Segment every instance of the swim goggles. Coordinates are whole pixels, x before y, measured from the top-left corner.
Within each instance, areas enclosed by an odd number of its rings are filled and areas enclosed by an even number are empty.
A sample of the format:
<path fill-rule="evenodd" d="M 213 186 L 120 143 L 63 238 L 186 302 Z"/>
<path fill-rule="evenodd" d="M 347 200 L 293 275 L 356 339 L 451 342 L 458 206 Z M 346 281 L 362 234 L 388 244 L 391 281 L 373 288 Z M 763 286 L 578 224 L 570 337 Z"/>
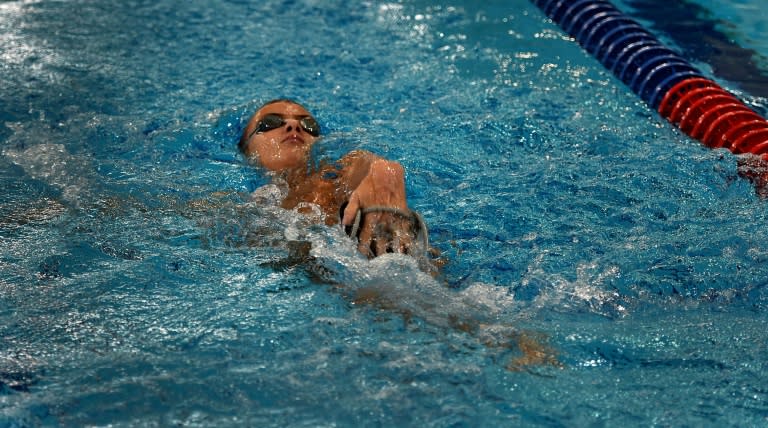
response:
<path fill-rule="evenodd" d="M 286 123 L 283 117 L 277 114 L 266 114 L 257 124 L 255 129 L 248 137 L 249 140 L 254 134 L 268 132 L 283 127 Z M 316 120 L 310 116 L 300 118 L 299 124 L 304 131 L 314 137 L 318 137 L 320 134 L 320 127 Z"/>

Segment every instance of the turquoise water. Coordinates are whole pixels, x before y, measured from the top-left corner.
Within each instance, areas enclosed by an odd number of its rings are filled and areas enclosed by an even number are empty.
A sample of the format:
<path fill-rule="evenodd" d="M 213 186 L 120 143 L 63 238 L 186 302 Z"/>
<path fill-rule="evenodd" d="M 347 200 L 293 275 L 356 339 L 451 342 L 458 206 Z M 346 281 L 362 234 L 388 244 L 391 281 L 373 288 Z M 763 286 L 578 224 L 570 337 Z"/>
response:
<path fill-rule="evenodd" d="M 749 182 L 738 175 L 735 155 L 705 148 L 668 125 L 526 1 L 446 4 L 422 1 L 396 3 L 196 1 L 183 2 L 12 1 L 0 3 L 2 199 L 0 225 L 0 426 L 618 426 L 763 426 L 768 420 L 766 308 L 768 304 L 766 205 Z M 316 225 L 295 213 L 249 202 L 248 193 L 269 182 L 235 152 L 240 129 L 250 113 L 265 100 L 284 96 L 298 98 L 314 111 L 327 133 L 316 156 L 332 158 L 361 147 L 404 163 L 410 202 L 429 223 L 432 241 L 450 261 L 437 279 L 421 272 L 411 258 L 394 256 L 364 261 L 339 230 Z M 521 332 L 552 348 L 560 363 L 507 370 L 520 351 L 511 339 Z M 292 263 L 286 240 L 309 240 L 317 265 Z M 381 295 L 380 304 L 366 305 L 355 298 L 368 289 Z M 700 3 L 728 20 L 740 9 Z M 477 324 L 474 334 L 452 328 L 456 318 Z M 766 101 L 732 86 L 749 103 L 763 109 Z M 746 40 L 764 40 L 748 31 L 743 45 L 767 56 L 768 52 Z"/>

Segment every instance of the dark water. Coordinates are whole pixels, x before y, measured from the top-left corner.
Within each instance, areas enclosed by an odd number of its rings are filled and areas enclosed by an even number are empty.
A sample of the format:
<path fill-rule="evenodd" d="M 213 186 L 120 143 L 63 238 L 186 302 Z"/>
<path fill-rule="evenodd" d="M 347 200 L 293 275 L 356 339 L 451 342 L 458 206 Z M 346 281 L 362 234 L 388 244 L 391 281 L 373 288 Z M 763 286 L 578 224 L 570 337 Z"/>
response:
<path fill-rule="evenodd" d="M 724 19 L 715 11 L 691 1 L 682 1 L 672 2 L 652 0 L 631 0 L 626 2 L 631 8 L 632 15 L 649 23 L 651 28 L 661 34 L 665 35 L 680 48 L 683 54 L 690 59 L 707 65 L 715 76 L 733 84 L 738 88 L 756 97 L 768 98 L 768 73 L 761 65 L 765 63 L 766 52 L 758 52 L 753 49 L 741 47 L 725 30 L 732 29 L 739 25 Z M 764 103 L 760 112 L 764 117 L 766 113 Z M 744 32 L 751 33 L 752 28 L 744 28 Z"/>

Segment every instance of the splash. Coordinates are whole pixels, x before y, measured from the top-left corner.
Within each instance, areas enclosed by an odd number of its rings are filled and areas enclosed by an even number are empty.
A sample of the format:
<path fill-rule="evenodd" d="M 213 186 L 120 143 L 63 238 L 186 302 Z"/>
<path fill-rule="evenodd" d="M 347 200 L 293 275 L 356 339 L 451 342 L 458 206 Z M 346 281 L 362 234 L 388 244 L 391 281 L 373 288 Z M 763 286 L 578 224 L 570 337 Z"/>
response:
<path fill-rule="evenodd" d="M 88 178 L 93 176 L 92 162 L 88 157 L 74 155 L 68 152 L 64 144 L 49 142 L 52 137 L 50 133 L 38 127 L 31 129 L 26 129 L 19 125 L 11 125 L 14 132 L 2 154 L 13 163 L 22 168 L 27 175 L 60 190 L 64 200 L 75 206 L 79 205 L 88 194 L 90 187 Z M 28 141 L 41 141 L 37 144 L 30 145 Z"/>
<path fill-rule="evenodd" d="M 530 303 L 528 311 L 539 312 L 543 310 L 551 310 L 576 313 L 587 312 L 609 317 L 619 317 L 627 314 L 627 308 L 619 292 L 609 286 L 610 280 L 620 277 L 620 269 L 616 266 L 604 266 L 597 262 L 582 263 L 576 266 L 576 279 L 570 280 L 560 274 L 548 273 L 542 267 L 542 263 L 548 252 L 543 252 L 536 257 L 524 275 L 519 285 L 515 287 L 515 295 L 526 296 Z"/>

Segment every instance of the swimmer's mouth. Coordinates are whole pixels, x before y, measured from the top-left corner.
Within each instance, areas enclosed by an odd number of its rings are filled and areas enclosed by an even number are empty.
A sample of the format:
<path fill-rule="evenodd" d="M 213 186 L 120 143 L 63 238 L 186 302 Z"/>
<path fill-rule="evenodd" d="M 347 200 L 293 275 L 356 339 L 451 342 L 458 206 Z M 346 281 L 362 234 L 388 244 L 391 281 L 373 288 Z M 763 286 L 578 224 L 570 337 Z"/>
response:
<path fill-rule="evenodd" d="M 282 140 L 282 143 L 301 145 L 305 144 L 305 142 L 301 137 L 294 135 L 292 135 Z"/>

